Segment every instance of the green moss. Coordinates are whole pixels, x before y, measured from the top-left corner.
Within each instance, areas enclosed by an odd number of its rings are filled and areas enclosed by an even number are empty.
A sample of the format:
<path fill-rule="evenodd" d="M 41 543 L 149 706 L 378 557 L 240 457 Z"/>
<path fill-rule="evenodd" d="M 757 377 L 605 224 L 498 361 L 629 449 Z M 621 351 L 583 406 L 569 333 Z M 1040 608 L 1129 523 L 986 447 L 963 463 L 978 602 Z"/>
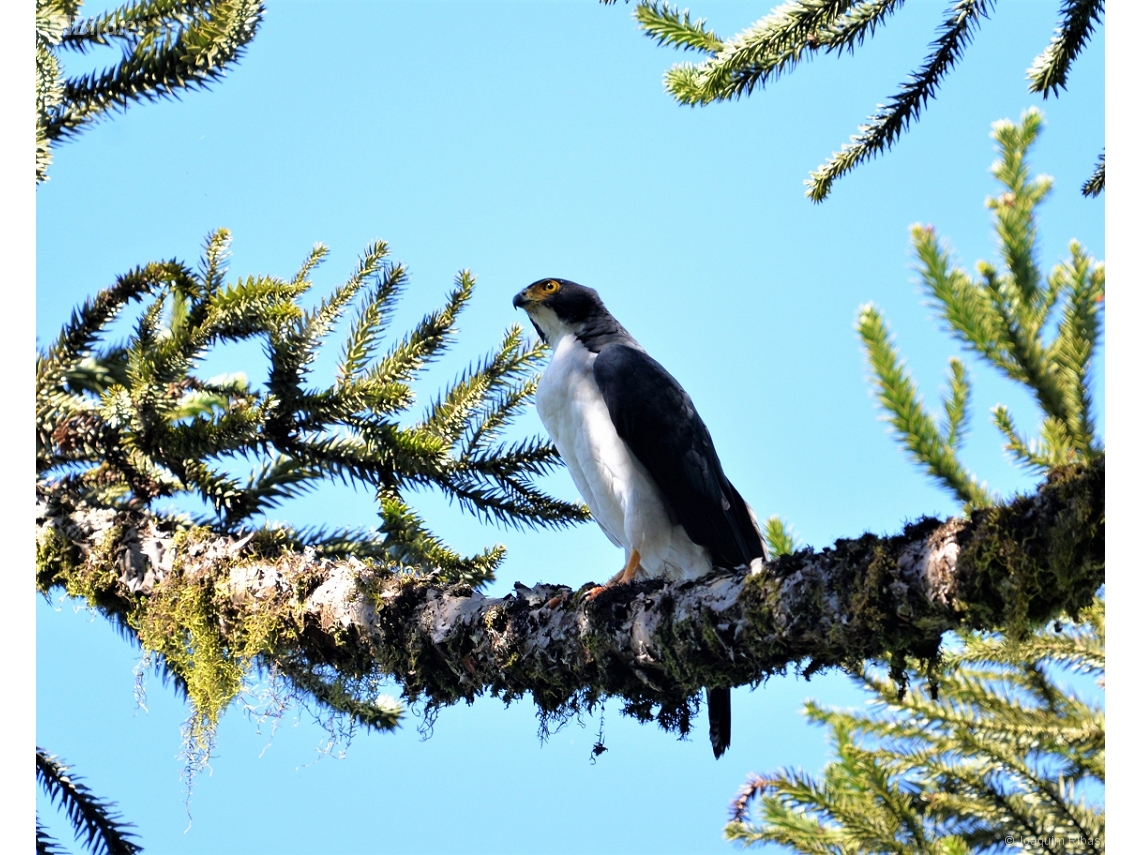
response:
<path fill-rule="evenodd" d="M 60 579 L 73 573 L 82 560 L 77 548 L 54 527 L 43 526 L 37 531 L 36 554 L 36 580 L 37 590 L 45 594 L 58 584 Z"/>
<path fill-rule="evenodd" d="M 506 629 L 507 621 L 506 611 L 501 607 L 496 606 L 487 610 L 483 617 L 484 626 L 487 630 L 497 633 L 501 633 Z"/>
<path fill-rule="evenodd" d="M 904 547 L 925 537 L 940 524 L 937 520 L 923 519 L 907 526 L 902 535 L 884 539 L 868 534 L 856 539 L 841 539 L 818 555 L 809 548 L 780 558 L 767 573 L 746 577 L 741 597 L 747 628 L 744 640 L 751 662 L 766 662 L 765 676 L 784 672 L 791 666 L 804 678 L 835 666 L 851 674 L 858 673 L 867 658 L 880 658 L 900 664 L 912 659 L 923 665 L 937 657 L 941 627 L 923 631 L 923 603 L 916 600 L 900 602 L 893 587 L 897 582 L 898 561 Z M 782 611 L 781 590 L 786 579 L 796 578 L 797 604 L 792 626 L 778 627 L 772 621 Z M 825 558 L 831 569 L 826 575 L 802 572 L 808 564 Z M 791 633 L 798 641 L 794 652 L 787 650 L 784 640 Z M 829 601 L 842 604 L 843 614 L 835 614 Z M 755 675 L 743 679 L 754 683 Z"/>
<path fill-rule="evenodd" d="M 76 547 L 70 547 L 71 555 L 59 567 L 58 571 L 46 580 L 49 587 L 62 585 L 70 597 L 83 600 L 91 607 L 107 612 L 118 613 L 122 607 L 119 581 L 122 571 L 117 560 L 125 530 L 117 525 L 106 530 L 85 558 L 81 559 Z"/>
<path fill-rule="evenodd" d="M 191 529 L 176 536 L 176 560 L 174 568 L 128 618 L 143 647 L 162 656 L 169 668 L 183 680 L 192 708 L 187 737 L 187 748 L 192 761 L 203 762 L 208 756 L 219 717 L 239 693 L 256 659 L 273 654 L 298 637 L 298 626 L 292 603 L 265 600 L 237 608 L 221 580 L 228 578 L 229 566 L 212 566 L 209 574 L 187 575 L 184 564 L 188 550 L 197 537 L 206 536 L 207 531 Z"/>
<path fill-rule="evenodd" d="M 162 655 L 169 667 L 183 679 L 194 711 L 188 737 L 192 753 L 208 754 L 219 715 L 239 692 L 249 663 L 235 656 L 211 614 L 210 593 L 204 585 L 190 584 L 180 577 L 173 577 L 160 586 L 149 600 L 148 607 L 133 618 L 132 623 L 144 647 Z"/>
<path fill-rule="evenodd" d="M 1089 604 L 1104 581 L 1104 457 L 1055 470 L 1036 497 L 1021 497 L 1006 505 L 976 512 L 967 542 L 958 559 L 963 580 L 960 590 L 961 607 L 971 628 L 1000 629 L 1014 640 L 1063 612 L 1074 618 Z M 1031 501 L 1037 504 L 1029 514 Z"/>

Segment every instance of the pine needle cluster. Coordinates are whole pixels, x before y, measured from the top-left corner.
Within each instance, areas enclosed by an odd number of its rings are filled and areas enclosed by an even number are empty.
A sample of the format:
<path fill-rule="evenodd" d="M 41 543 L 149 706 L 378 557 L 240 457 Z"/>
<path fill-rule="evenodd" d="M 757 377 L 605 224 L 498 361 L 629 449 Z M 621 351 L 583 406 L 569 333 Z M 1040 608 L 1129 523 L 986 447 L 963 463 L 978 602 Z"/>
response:
<path fill-rule="evenodd" d="M 1005 437 L 1005 447 L 1018 464 L 1040 472 L 1103 452 L 1092 412 L 1092 357 L 1101 340 L 1106 269 L 1073 240 L 1069 247 L 1069 258 L 1044 276 L 1037 263 L 1037 210 L 1053 184 L 1047 176 L 1030 177 L 1027 156 L 1044 122 L 1039 110 L 1027 110 L 1020 122 L 998 121 L 992 130 L 1000 155 L 991 170 L 1005 191 L 989 199 L 1002 257 L 1002 268 L 979 261 L 976 278 L 953 264 L 950 252 L 930 226 L 913 226 L 911 236 L 923 283 L 938 314 L 954 338 L 976 356 L 1031 392 L 1043 418 L 1038 437 L 1031 438 L 1018 428 L 1008 407 L 999 404 L 991 410 L 993 421 Z M 927 410 L 877 308 L 870 304 L 860 308 L 856 327 L 864 345 L 876 396 L 900 442 L 933 479 L 950 491 L 969 509 L 992 503 L 994 497 L 957 456 L 967 427 L 971 388 L 965 364 L 956 357 L 950 358 L 949 392 L 944 398 L 940 420 Z"/>
<path fill-rule="evenodd" d="M 443 305 L 386 348 L 381 346 L 408 272 L 402 265 L 387 261 L 388 247 L 382 241 L 367 247 L 351 277 L 311 309 L 299 302 L 311 286 L 309 275 L 328 253 L 318 244 L 292 279 L 256 275 L 226 282 L 229 235 L 223 230 L 209 236 L 197 271 L 173 260 L 133 269 L 77 310 L 56 341 L 37 360 L 37 466 L 39 482 L 53 486 L 53 493 L 96 507 L 157 509 L 177 524 L 176 514 L 153 507 L 157 501 L 193 495 L 206 506 L 189 521 L 232 536 L 262 528 L 266 511 L 331 479 L 375 489 L 382 523 L 376 529 L 273 529 L 276 542 L 330 557 L 354 556 L 406 570 L 438 573 L 441 581 L 477 585 L 491 579 L 505 552 L 501 545 L 464 557 L 435 536 L 404 498 L 409 489 L 436 488 L 479 517 L 515 526 L 558 526 L 586 518 L 585 508 L 546 495 L 533 481 L 560 464 L 552 444 L 535 438 L 506 442 L 501 433 L 533 395 L 542 346 L 529 344 L 519 326 L 510 327 L 494 351 L 471 365 L 412 422 L 413 380 L 454 341 L 456 318 L 471 297 L 475 277 L 462 271 Z M 254 388 L 241 374 L 200 377 L 200 362 L 220 343 L 262 341 L 270 370 L 264 388 Z M 315 359 L 339 323 L 344 340 L 333 381 L 325 387 L 310 383 Z M 108 326 L 132 303 L 139 303 L 138 320 L 124 342 L 105 342 Z"/>
<path fill-rule="evenodd" d="M 903 0 L 789 0 L 751 26 L 727 39 L 719 38 L 702 19 L 693 20 L 688 10 L 680 10 L 664 0 L 639 0 L 634 15 L 642 31 L 660 44 L 705 54 L 701 62 L 676 64 L 664 75 L 664 87 L 679 103 L 694 106 L 743 97 L 771 83 L 818 53 L 832 54 L 852 53 L 905 4 Z M 809 176 L 807 196 L 818 203 L 827 197 L 835 180 L 862 163 L 888 150 L 926 107 L 947 74 L 961 61 L 964 51 L 993 6 L 993 0 L 954 0 L 945 14 L 925 59 L 843 147 Z M 1028 70 L 1029 90 L 1047 97 L 1065 87 L 1074 60 L 1087 44 L 1104 13 L 1104 0 L 1063 0 L 1056 34 Z M 1094 186 L 1086 195 L 1100 192 Z"/>
<path fill-rule="evenodd" d="M 763 525 L 763 532 L 769 553 L 772 558 L 794 553 L 799 546 L 793 527 L 784 519 L 778 516 L 770 516 Z"/>
<path fill-rule="evenodd" d="M 1098 798 L 1105 782 L 1105 716 L 1103 708 L 1060 679 L 1065 671 L 1083 681 L 1094 676 L 1102 689 L 1105 664 L 1104 600 L 1099 598 L 1076 622 L 1057 623 L 1016 644 L 997 635 L 962 634 L 955 652 L 945 655 L 941 671 L 932 680 L 911 671 L 912 689 L 901 697 L 894 680 L 868 670 L 861 678 L 871 696 L 870 711 L 837 711 L 809 702 L 804 710 L 810 719 L 829 728 L 836 757 L 818 778 L 790 769 L 750 779 L 734 802 L 725 837 L 747 845 L 771 841 L 805 853 L 936 853 L 958 855 L 976 851 L 1104 852 L 1104 814 Z"/>
<path fill-rule="evenodd" d="M 36 175 L 37 183 L 46 180 L 53 143 L 70 138 L 109 111 L 125 109 L 134 102 L 177 96 L 182 90 L 202 88 L 221 77 L 229 66 L 236 62 L 256 33 L 264 11 L 263 0 L 135 0 L 110 11 L 91 17 L 80 17 L 81 0 L 36 0 Z M 59 53 L 65 49 L 83 54 L 97 46 L 115 45 L 122 50 L 118 63 L 82 76 L 65 77 Z"/>
<path fill-rule="evenodd" d="M 132 855 L 143 850 L 134 838 L 133 824 L 124 822 L 114 809 L 115 805 L 94 795 L 82 780 L 73 774 L 68 766 L 37 746 L 36 753 L 36 773 L 37 781 L 53 805 L 57 805 L 66 815 L 77 839 L 93 855 Z M 36 855 L 64 855 L 65 851 L 41 823 L 37 814 L 36 829 Z"/>

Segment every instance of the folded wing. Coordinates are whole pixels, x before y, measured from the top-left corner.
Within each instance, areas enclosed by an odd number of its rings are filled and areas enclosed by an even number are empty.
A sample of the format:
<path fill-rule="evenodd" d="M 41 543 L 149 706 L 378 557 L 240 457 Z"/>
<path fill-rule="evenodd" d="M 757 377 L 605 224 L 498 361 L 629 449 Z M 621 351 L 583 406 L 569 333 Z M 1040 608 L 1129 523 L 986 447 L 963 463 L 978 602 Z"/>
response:
<path fill-rule="evenodd" d="M 729 568 L 749 564 L 754 558 L 765 557 L 766 548 L 747 505 L 725 476 L 708 430 L 682 387 L 658 362 L 638 348 L 616 343 L 602 348 L 593 364 L 594 376 L 619 436 L 654 479 L 675 522 L 681 524 L 692 541 L 708 549 L 714 565 Z"/>

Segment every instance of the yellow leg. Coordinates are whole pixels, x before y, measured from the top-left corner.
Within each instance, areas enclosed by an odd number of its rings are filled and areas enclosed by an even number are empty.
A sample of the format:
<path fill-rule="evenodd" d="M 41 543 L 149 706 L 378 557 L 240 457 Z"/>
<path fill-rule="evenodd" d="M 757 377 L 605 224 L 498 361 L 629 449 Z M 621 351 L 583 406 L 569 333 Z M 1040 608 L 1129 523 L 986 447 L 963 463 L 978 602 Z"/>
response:
<path fill-rule="evenodd" d="M 631 553 L 625 567 L 604 585 L 594 588 L 586 594 L 587 599 L 593 600 L 604 591 L 618 584 L 627 584 L 631 582 L 640 568 L 640 555 L 635 548 Z"/>

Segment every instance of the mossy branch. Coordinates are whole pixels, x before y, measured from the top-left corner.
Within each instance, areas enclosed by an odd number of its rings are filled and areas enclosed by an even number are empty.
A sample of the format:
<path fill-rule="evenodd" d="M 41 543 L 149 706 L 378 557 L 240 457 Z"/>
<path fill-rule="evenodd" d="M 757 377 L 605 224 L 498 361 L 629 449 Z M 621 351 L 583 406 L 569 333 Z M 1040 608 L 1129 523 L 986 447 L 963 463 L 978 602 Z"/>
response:
<path fill-rule="evenodd" d="M 933 659 L 944 631 L 957 628 L 1002 629 L 1014 636 L 1064 612 L 1074 616 L 1104 583 L 1104 457 L 1054 471 L 1033 495 L 975 511 L 966 519 L 922 519 L 893 536 L 864 535 L 816 552 L 808 548 L 772 560 L 761 575 L 718 572 L 692 583 L 653 581 L 618 587 L 590 602 L 564 586 L 516 584 L 514 595 L 487 598 L 466 585 L 441 585 L 436 575 L 403 573 L 395 562 L 336 560 L 290 550 L 265 533 L 236 540 L 204 528 L 180 531 L 145 511 L 90 509 L 73 504 L 64 487 L 39 490 L 37 587 L 45 593 L 62 589 L 156 643 L 145 627 L 168 626 L 160 653 L 180 668 L 176 652 L 207 631 L 197 624 L 178 630 L 176 614 L 154 612 L 198 589 L 212 604 L 208 617 L 218 661 L 193 666 L 214 668 L 225 682 L 233 660 L 274 669 L 287 678 L 302 665 L 339 687 L 318 700 L 356 697 L 339 689 L 394 678 L 408 700 L 435 708 L 489 693 L 508 701 L 529 694 L 545 716 L 564 717 L 612 695 L 623 699 L 626 713 L 685 732 L 702 687 L 754 684 L 789 668 L 808 673 L 834 666 L 856 670 L 866 659 Z M 207 684 L 198 673 L 191 687 Z"/>

